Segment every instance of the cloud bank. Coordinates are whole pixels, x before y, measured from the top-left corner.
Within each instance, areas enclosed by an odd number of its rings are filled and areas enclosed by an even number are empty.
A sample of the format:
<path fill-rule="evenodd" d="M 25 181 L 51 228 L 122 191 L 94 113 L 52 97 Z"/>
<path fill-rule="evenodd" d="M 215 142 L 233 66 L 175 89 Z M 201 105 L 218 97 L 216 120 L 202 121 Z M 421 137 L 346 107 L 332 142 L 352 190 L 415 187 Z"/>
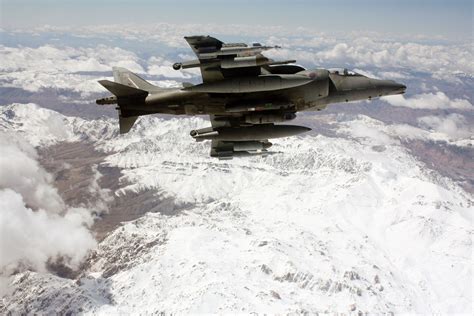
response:
<path fill-rule="evenodd" d="M 418 126 L 414 126 L 406 124 L 387 124 L 383 122 L 364 115 L 358 115 L 353 119 L 346 121 L 341 121 L 338 130 L 344 135 L 359 139 L 366 139 L 375 145 L 396 145 L 400 144 L 400 140 L 410 140 L 439 141 L 446 142 L 452 145 L 462 147 L 467 146 L 471 147 L 474 143 L 474 128 L 470 126 L 464 115 L 454 113 L 444 116 L 425 116 L 418 118 Z"/>
<path fill-rule="evenodd" d="M 0 46 L 0 80 L 4 86 L 19 87 L 26 90 L 36 92 L 43 88 L 66 89 L 81 93 L 85 98 L 92 93 L 104 91 L 95 81 L 104 76 L 91 74 L 95 72 L 110 72 L 113 66 L 125 67 L 136 73 L 173 79 L 187 79 L 200 75 L 196 69 L 181 71 L 175 71 L 170 67 L 172 62 L 193 58 L 183 36 L 191 34 L 209 34 L 222 38 L 240 36 L 242 41 L 260 41 L 265 44 L 283 46 L 283 48 L 266 52 L 269 57 L 277 59 L 294 59 L 309 67 L 329 67 L 342 66 L 370 71 L 380 78 L 403 79 L 416 77 L 418 72 L 422 72 L 437 80 L 449 80 L 453 83 L 462 83 L 458 76 L 474 76 L 474 55 L 471 43 L 399 38 L 389 37 L 385 34 L 372 34 L 352 32 L 348 34 L 334 34 L 330 35 L 303 28 L 288 30 L 277 27 L 258 27 L 242 25 L 183 24 L 177 25 L 160 23 L 149 25 L 108 25 L 74 28 L 45 27 L 23 32 L 32 32 L 36 35 L 47 34 L 64 34 L 74 41 L 74 37 L 86 38 L 110 43 L 106 45 L 100 44 L 95 47 L 72 47 L 50 44 L 37 47 L 14 47 Z M 118 47 L 124 40 L 136 42 L 139 53 Z M 183 55 L 185 49 L 187 55 Z"/>
<path fill-rule="evenodd" d="M 113 66 L 125 67 L 137 73 L 146 73 L 139 63 L 139 58 L 132 52 L 116 47 L 110 47 L 102 45 L 92 48 L 57 47 L 49 45 L 45 45 L 37 48 L 27 47 L 12 47 L 0 46 L 0 78 L 3 87 L 16 87 L 33 92 L 37 92 L 44 88 L 63 89 L 81 93 L 82 97 L 88 97 L 91 93 L 104 91 L 97 82 L 98 76 L 91 73 L 96 72 L 111 72 Z"/>
<path fill-rule="evenodd" d="M 88 228 L 93 224 L 96 210 L 84 207 L 69 207 L 64 202 L 53 185 L 53 177 L 38 164 L 36 150 L 24 140 L 17 135 L 5 132 L 0 132 L 0 145 L 2 152 L 0 160 L 0 275 L 8 275 L 18 270 L 29 269 L 40 271 L 45 271 L 48 260 L 54 261 L 61 258 L 65 264 L 73 269 L 77 268 L 88 252 L 96 246 L 96 241 Z"/>
<path fill-rule="evenodd" d="M 87 227 L 92 224 L 92 220 L 85 209 L 70 209 L 63 215 L 53 213 L 49 208 L 45 210 L 41 208 L 35 211 L 29 208 L 22 195 L 10 189 L 0 189 L 0 228 L 2 236 L 0 243 L 0 268 L 2 273 L 7 275 L 17 270 L 32 269 L 39 271 L 45 271 L 48 260 L 64 259 L 65 263 L 73 269 L 77 268 L 88 252 L 96 246 L 96 242 Z"/>
<path fill-rule="evenodd" d="M 321 37 L 315 42 L 310 39 L 291 39 L 283 40 L 278 37 L 271 37 L 270 44 L 281 45 L 282 41 L 286 43 L 285 48 L 272 51 L 269 55 L 275 58 L 288 59 L 296 59 L 300 62 L 321 66 L 328 65 L 337 65 L 363 68 L 368 66 L 381 68 L 382 72 L 398 72 L 402 69 L 410 71 L 420 71 L 435 74 L 440 78 L 460 73 L 474 75 L 474 66 L 472 62 L 474 56 L 470 44 L 432 45 L 408 42 L 380 40 L 364 37 L 359 37 L 339 39 L 335 42 L 330 38 Z"/>
<path fill-rule="evenodd" d="M 51 185 L 53 181 L 52 176 L 45 171 L 38 163 L 35 149 L 22 139 L 3 132 L 0 136 L 0 146 L 2 149 L 2 154 L 0 157 L 0 187 L 5 188 L 9 188 L 17 192 L 23 196 L 26 203 L 37 208 L 47 209 L 54 213 L 59 213 L 66 208 L 56 189 Z"/>
<path fill-rule="evenodd" d="M 417 109 L 457 109 L 470 110 L 474 109 L 472 104 L 468 100 L 460 99 L 451 99 L 444 93 L 440 91 L 434 93 L 426 93 L 413 96 L 414 97 L 407 98 L 403 95 L 398 95 L 383 97 L 381 99 L 389 104 L 394 106 L 407 107 Z"/>
<path fill-rule="evenodd" d="M 420 126 L 433 132 L 447 135 L 450 138 L 454 140 L 463 139 L 473 137 L 474 139 L 474 127 L 469 124 L 468 123 L 463 115 L 454 113 L 446 116 L 447 117 L 433 116 L 425 116 L 418 119 Z"/>

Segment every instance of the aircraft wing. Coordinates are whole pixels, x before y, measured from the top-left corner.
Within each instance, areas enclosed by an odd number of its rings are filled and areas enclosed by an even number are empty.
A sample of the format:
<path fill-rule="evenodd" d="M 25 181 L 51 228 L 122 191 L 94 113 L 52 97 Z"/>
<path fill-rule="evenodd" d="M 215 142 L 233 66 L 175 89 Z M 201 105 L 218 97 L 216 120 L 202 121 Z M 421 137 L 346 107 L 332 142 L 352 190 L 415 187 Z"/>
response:
<path fill-rule="evenodd" d="M 204 83 L 219 81 L 231 77 L 246 77 L 261 75 L 261 66 L 288 64 L 295 60 L 281 61 L 276 62 L 262 55 L 261 52 L 276 47 L 263 46 L 257 43 L 252 46 L 242 43 L 225 43 L 213 37 L 207 36 L 189 36 L 184 38 L 188 43 L 199 60 L 177 63 L 172 67 L 175 69 L 198 67 L 200 68 L 202 77 Z"/>
<path fill-rule="evenodd" d="M 224 43 L 216 38 L 209 36 L 188 36 L 184 37 L 198 58 L 201 59 L 203 54 L 213 53 L 219 51 L 222 47 Z"/>

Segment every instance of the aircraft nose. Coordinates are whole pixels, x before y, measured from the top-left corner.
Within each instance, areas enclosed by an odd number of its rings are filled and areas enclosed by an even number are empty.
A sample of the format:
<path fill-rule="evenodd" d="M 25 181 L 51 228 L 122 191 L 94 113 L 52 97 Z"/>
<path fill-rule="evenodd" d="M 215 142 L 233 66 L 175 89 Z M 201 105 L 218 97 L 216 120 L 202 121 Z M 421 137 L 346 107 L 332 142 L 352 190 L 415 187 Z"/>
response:
<path fill-rule="evenodd" d="M 394 81 L 391 80 L 386 83 L 388 89 L 392 91 L 389 91 L 394 94 L 401 94 L 405 93 L 406 88 L 407 88 L 404 84 L 398 83 Z"/>
<path fill-rule="evenodd" d="M 392 94 L 404 94 L 407 87 L 404 84 L 398 83 L 392 80 L 380 80 L 378 83 L 377 87 L 382 90 L 387 94 L 391 95 Z"/>
<path fill-rule="evenodd" d="M 401 94 L 405 93 L 407 86 L 403 84 L 395 83 L 394 88 L 395 92 Z"/>

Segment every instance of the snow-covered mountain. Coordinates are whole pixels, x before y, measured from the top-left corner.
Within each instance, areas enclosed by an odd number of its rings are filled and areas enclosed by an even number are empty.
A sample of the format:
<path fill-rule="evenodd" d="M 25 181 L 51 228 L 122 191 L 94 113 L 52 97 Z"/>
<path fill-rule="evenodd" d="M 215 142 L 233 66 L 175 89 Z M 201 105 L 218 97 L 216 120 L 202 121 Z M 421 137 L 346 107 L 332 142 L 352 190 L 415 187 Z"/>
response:
<path fill-rule="evenodd" d="M 473 197 L 452 180 L 429 169 L 409 153 L 391 127 L 362 115 L 342 121 L 327 117 L 334 126 L 335 137 L 312 134 L 276 140 L 272 149 L 276 154 L 221 161 L 208 157 L 209 143 L 194 143 L 187 131 L 209 125 L 203 118 L 173 118 L 143 117 L 130 134 L 117 135 L 117 121 L 112 119 L 86 120 L 70 117 L 32 105 L 14 104 L 1 108 L 0 131 L 21 137 L 40 150 L 67 143 L 92 146 L 103 158 L 93 167 L 119 170 L 107 183 L 101 182 L 99 190 L 111 190 L 112 200 L 126 201 L 129 196 L 148 195 L 147 212 L 108 231 L 73 277 L 68 278 L 46 271 L 19 270 L 6 278 L 0 313 L 73 313 L 99 314 L 177 312 L 242 312 L 246 313 L 363 312 L 472 313 L 472 241 Z M 105 198 L 111 216 L 119 206 Z M 98 217 L 96 223 L 107 219 Z"/>

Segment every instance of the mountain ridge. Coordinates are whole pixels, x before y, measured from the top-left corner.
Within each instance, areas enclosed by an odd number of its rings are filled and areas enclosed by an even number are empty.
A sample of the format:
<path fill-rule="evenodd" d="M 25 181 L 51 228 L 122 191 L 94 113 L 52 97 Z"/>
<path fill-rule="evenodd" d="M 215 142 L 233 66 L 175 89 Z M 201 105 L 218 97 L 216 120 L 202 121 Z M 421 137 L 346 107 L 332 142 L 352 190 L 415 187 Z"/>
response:
<path fill-rule="evenodd" d="M 143 118 L 131 134 L 118 136 L 114 119 L 88 120 L 68 117 L 31 105 L 11 105 L 2 110 L 0 130 L 20 134 L 35 146 L 46 147 L 63 142 L 86 142 L 105 155 L 99 165 L 119 169 L 113 196 L 150 193 L 170 200 L 161 207 L 123 224 L 107 234 L 92 253 L 79 277 L 69 280 L 46 273 L 25 271 L 10 277 L 10 294 L 4 296 L 1 312 L 80 312 L 84 313 L 221 312 L 408 312 L 431 313 L 472 311 L 471 265 L 473 197 L 452 180 L 429 170 L 406 149 L 384 126 L 362 116 L 355 119 L 356 123 L 373 127 L 379 133 L 372 137 L 362 136 L 344 122 L 336 122 L 338 137 L 311 135 L 277 140 L 272 148 L 277 154 L 224 161 L 209 158 L 207 144 L 192 142 L 186 131 L 208 124 L 202 118 L 164 119 L 153 117 Z M 389 139 L 378 137 L 384 132 Z"/>

